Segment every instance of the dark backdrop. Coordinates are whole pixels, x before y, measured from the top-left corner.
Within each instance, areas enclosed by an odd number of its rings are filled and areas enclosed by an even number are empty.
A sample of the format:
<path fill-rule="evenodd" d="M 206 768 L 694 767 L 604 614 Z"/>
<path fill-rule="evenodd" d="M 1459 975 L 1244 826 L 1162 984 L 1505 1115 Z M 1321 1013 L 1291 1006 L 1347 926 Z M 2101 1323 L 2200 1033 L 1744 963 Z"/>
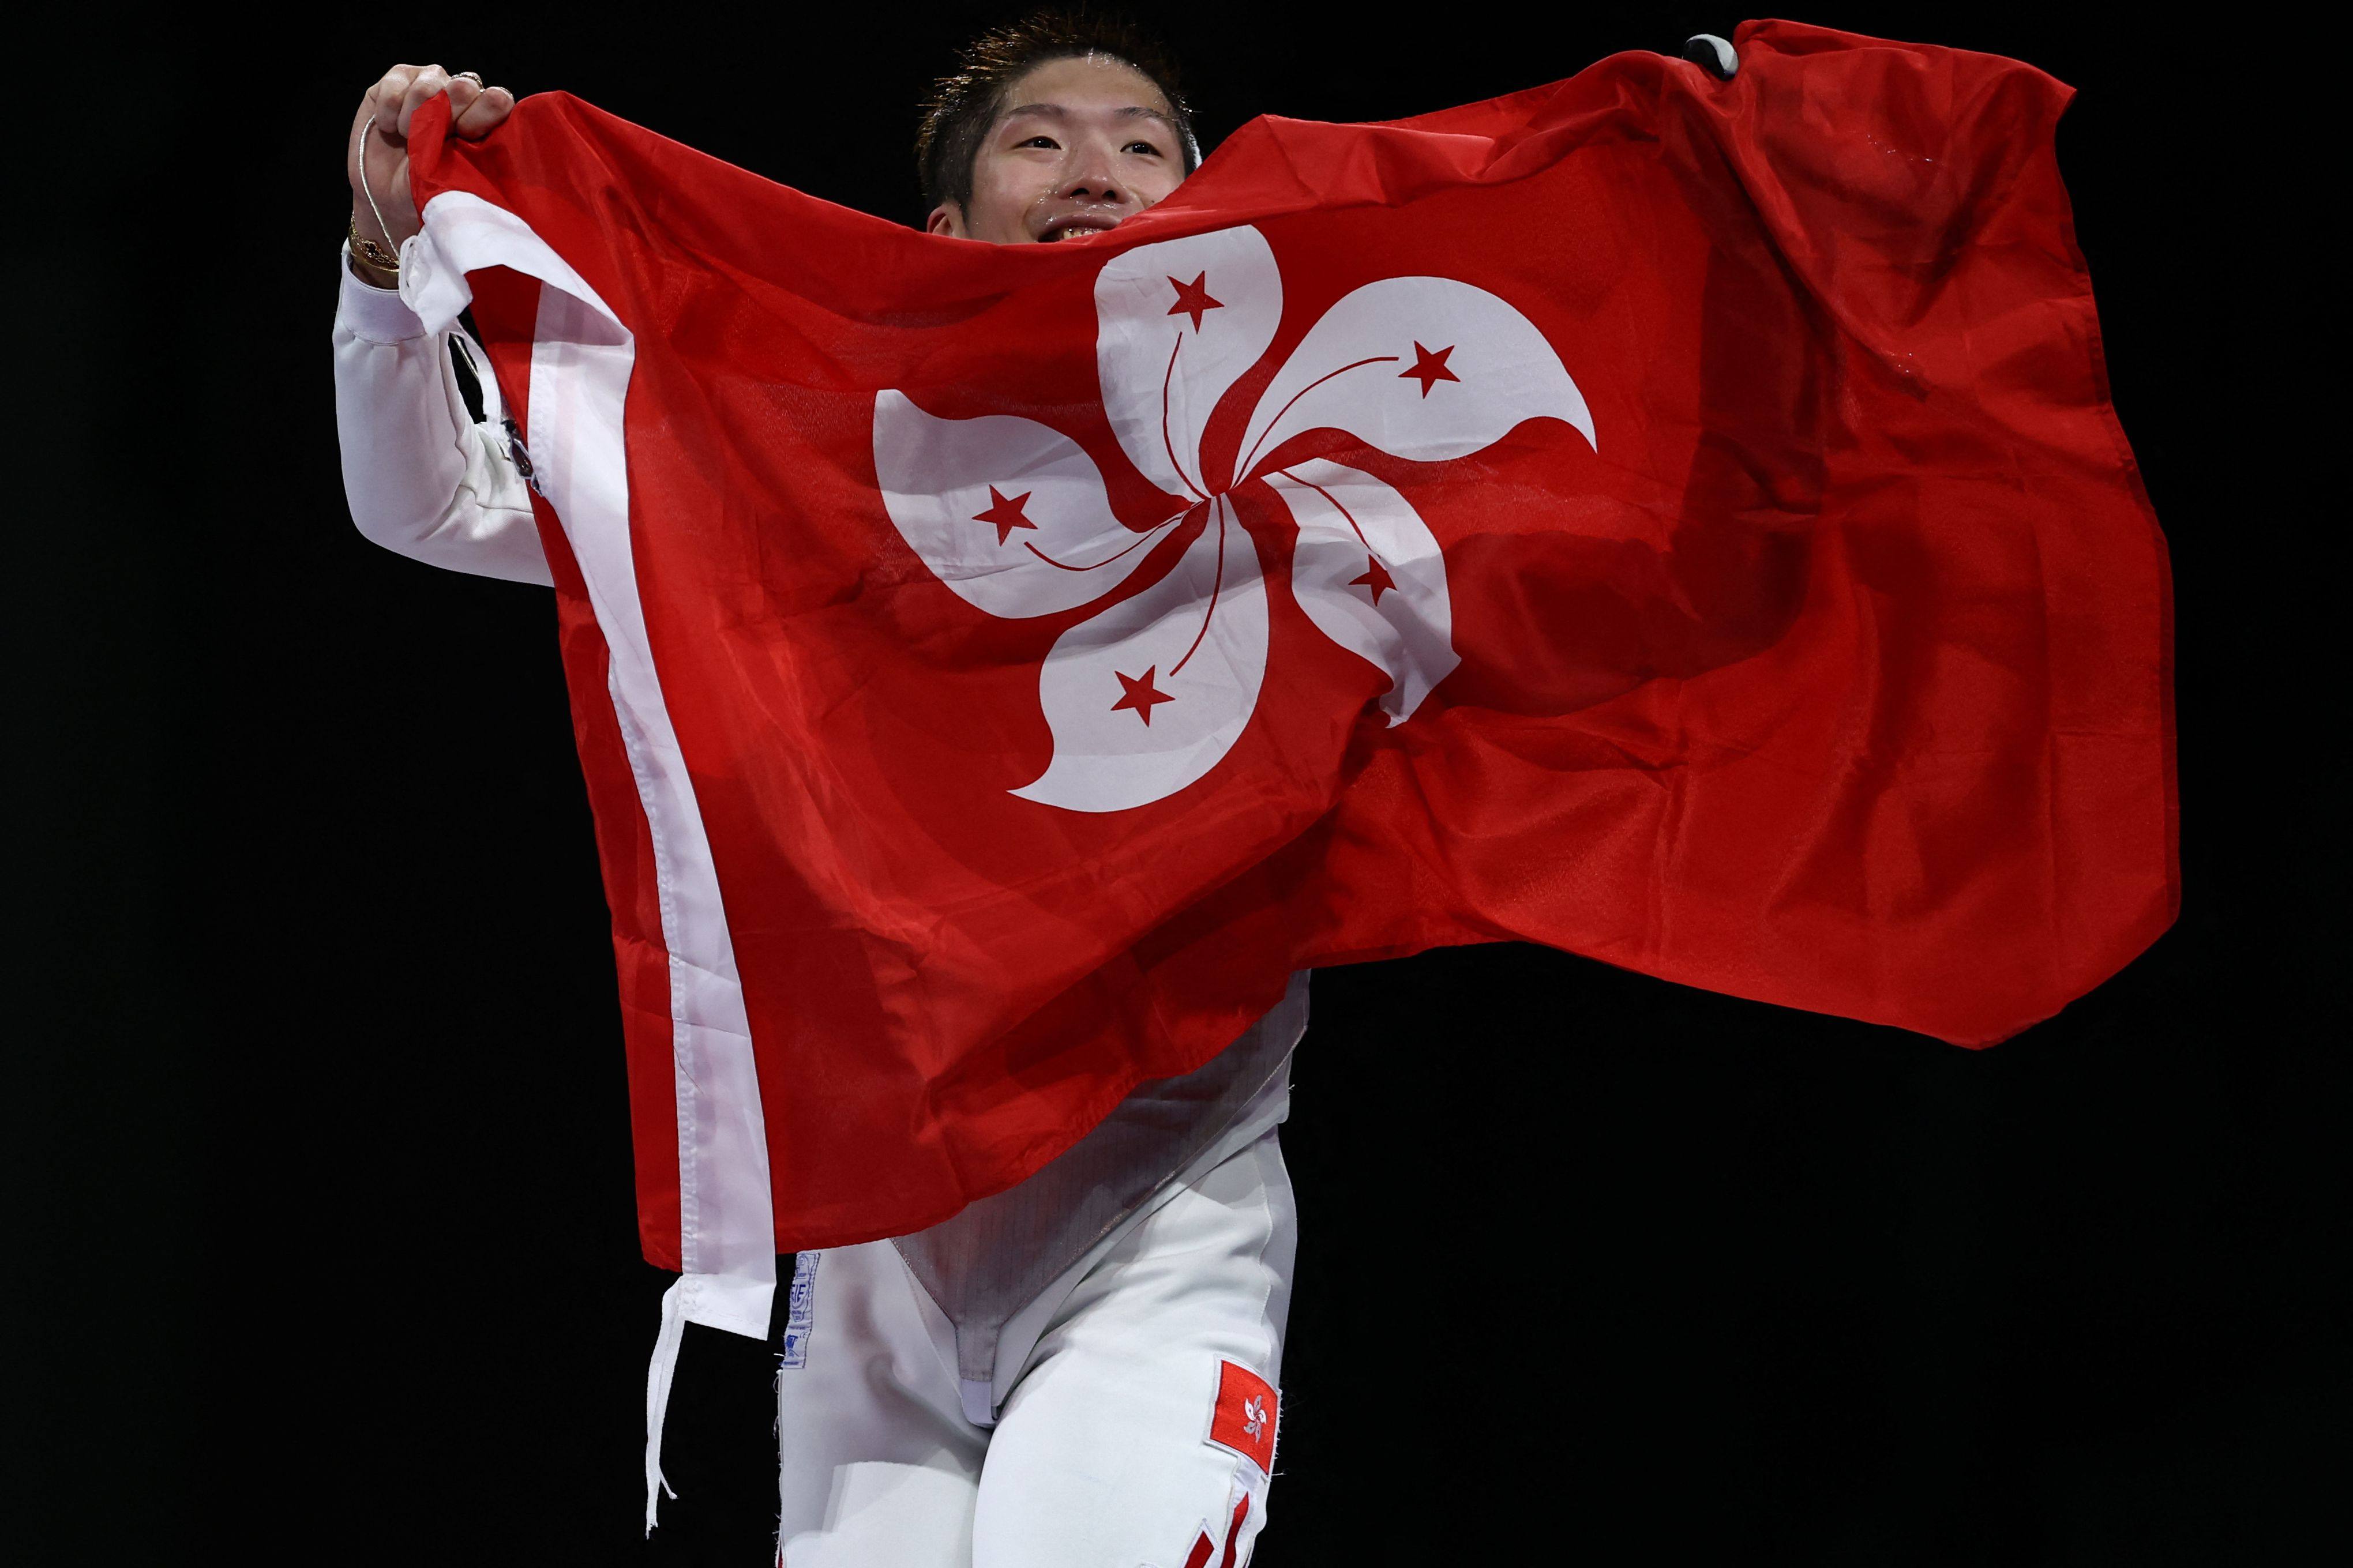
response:
<path fill-rule="evenodd" d="M 259 1560 L 762 1563 L 774 1482 L 766 1352 L 697 1330 L 688 1342 L 668 1449 L 681 1496 L 650 1550 L 637 1540 L 642 1375 L 664 1278 L 638 1260 L 607 932 L 543 591 L 428 571 L 362 542 L 343 510 L 327 359 L 343 138 L 359 92 L 396 58 L 474 68 L 522 91 L 558 88 L 828 198 L 913 219 L 910 103 L 991 5 L 740 11 L 523 5 L 447 19 L 304 20 L 281 33 L 91 36 L 42 69 L 63 118 L 16 123 L 17 208 L 47 219 L 4 251 L 17 321 L 10 630 L 20 645 L 14 772 L 26 780 L 6 1088 L 16 1383 L 9 1474 L 37 1503 L 0 1526 L 44 1562 L 160 1561 L 221 1548 Z M 2329 513 L 2299 487 L 2332 464 L 2286 391 L 2316 335 L 2300 178 L 2338 180 L 2293 114 L 2327 68 L 2292 39 L 2122 32 L 2046 5 L 1825 4 L 1809 20 L 2022 57 L 2082 89 L 2059 143 L 2101 298 L 2116 395 L 2176 552 L 2185 913 L 2152 952 L 2062 1016 L 1990 1052 L 1697 993 L 1518 946 L 1456 951 L 1321 974 L 1285 1139 L 1303 1211 L 1282 1476 L 1258 1563 L 2284 1563 L 2343 1469 L 2345 1296 L 2331 1281 L 2335 943 L 2317 923 L 2341 787 L 2319 763 Z M 1564 77 L 1605 54 L 1733 28 L 1737 14 L 1639 5 L 1541 22 L 1496 11 L 1210 5 L 1170 14 L 1209 143 L 1253 113 L 1391 118 Z"/>

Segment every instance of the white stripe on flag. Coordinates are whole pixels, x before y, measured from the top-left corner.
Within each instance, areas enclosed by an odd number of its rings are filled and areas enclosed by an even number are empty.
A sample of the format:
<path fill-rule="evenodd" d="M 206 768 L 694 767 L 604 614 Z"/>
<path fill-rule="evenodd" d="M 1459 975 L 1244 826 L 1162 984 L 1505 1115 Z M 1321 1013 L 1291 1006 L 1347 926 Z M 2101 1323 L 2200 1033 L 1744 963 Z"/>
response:
<path fill-rule="evenodd" d="M 712 853 L 651 655 L 631 552 L 623 419 L 635 341 L 607 303 L 517 216 L 467 192 L 443 192 L 426 206 L 424 231 L 403 247 L 401 296 L 433 331 L 445 331 L 471 298 L 466 272 L 502 265 L 543 282 L 532 363 L 528 437 L 533 468 L 578 561 L 610 658 L 609 689 L 653 844 L 663 940 L 668 950 L 679 1128 L 683 1320 L 764 1339 L 776 1285 L 773 1219 L 764 1118 L 744 1005 Z"/>

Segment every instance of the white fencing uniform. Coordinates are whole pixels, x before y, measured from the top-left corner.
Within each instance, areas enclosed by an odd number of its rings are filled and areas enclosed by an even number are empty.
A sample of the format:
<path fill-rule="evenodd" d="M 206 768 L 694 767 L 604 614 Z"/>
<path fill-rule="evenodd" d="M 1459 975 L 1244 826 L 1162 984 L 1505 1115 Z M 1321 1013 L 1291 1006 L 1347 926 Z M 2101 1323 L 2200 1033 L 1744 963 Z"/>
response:
<path fill-rule="evenodd" d="M 1274 1129 L 1287 1111 L 1290 1055 L 1306 1023 L 1305 975 L 1275 1008 L 1194 1074 L 1142 1083 L 1087 1137 L 1024 1182 L 910 1237 L 799 1255 L 789 1293 L 779 1379 L 780 1560 L 787 1568 L 1240 1568 L 1263 1522 L 1280 1408 L 1280 1363 L 1295 1247 L 1295 1212 Z M 523 582 L 552 582 L 486 358 L 459 333 L 457 349 L 481 369 L 482 419 L 468 410 L 446 340 L 430 334 L 394 293 L 361 283 L 344 263 L 333 339 L 338 420 L 347 497 L 358 529 L 375 542 L 434 565 Z"/>
<path fill-rule="evenodd" d="M 1268 1472 L 1256 1458 L 1210 1441 L 1215 1404 L 1229 1363 L 1277 1382 L 1295 1240 L 1290 1183 L 1271 1129 L 1238 1152 L 1201 1163 L 1039 1296 L 1023 1353 L 1000 1368 L 1009 1394 L 993 1430 L 973 1425 L 960 1400 L 954 1328 L 887 1241 L 801 1256 L 794 1286 L 807 1294 L 806 1362 L 779 1374 L 783 1568 L 1198 1568 L 1244 1563 L 1266 1513 Z"/>

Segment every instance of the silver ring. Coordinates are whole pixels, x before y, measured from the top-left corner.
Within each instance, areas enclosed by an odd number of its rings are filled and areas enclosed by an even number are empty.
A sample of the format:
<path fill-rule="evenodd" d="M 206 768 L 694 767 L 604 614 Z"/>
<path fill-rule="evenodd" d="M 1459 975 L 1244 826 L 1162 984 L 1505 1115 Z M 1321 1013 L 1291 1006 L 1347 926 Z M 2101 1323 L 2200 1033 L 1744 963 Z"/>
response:
<path fill-rule="evenodd" d="M 459 78 L 474 80 L 479 89 L 486 89 L 486 85 L 479 73 L 470 70 L 453 73 L 453 79 Z"/>

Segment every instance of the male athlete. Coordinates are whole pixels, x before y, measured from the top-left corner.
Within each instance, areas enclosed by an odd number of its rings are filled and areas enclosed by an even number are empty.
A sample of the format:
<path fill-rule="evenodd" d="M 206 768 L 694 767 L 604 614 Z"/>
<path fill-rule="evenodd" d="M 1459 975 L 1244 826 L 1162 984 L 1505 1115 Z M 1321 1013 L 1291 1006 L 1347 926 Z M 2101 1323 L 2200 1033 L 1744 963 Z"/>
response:
<path fill-rule="evenodd" d="M 1231 1568 L 1246 1563 L 1265 1517 L 1296 1233 L 1292 1192 L 1274 1131 L 1287 1111 L 1290 1055 L 1306 1023 L 1304 974 L 1279 1005 L 1196 1073 L 1142 1084 L 1092 1133 L 1025 1182 L 915 1236 L 799 1256 L 791 1285 L 779 1394 L 780 1563 L 790 1568 Z M 458 368 L 488 364 L 463 333 L 429 337 L 396 294 L 398 247 L 421 226 L 409 193 L 405 135 L 419 108 L 446 93 L 457 136 L 487 136 L 514 108 L 511 92 L 436 67 L 396 66 L 366 93 L 354 118 L 346 163 L 354 198 L 333 342 L 343 474 L 353 519 L 369 540 L 438 566 L 542 584 L 552 582 L 493 384 L 482 375 L 480 417 L 470 411 Z M 1166 196 L 1199 162 L 1185 103 L 1164 58 L 1118 25 L 1045 16 L 983 37 L 926 109 L 916 152 L 939 242 L 1050 243 L 1109 229 Z"/>

